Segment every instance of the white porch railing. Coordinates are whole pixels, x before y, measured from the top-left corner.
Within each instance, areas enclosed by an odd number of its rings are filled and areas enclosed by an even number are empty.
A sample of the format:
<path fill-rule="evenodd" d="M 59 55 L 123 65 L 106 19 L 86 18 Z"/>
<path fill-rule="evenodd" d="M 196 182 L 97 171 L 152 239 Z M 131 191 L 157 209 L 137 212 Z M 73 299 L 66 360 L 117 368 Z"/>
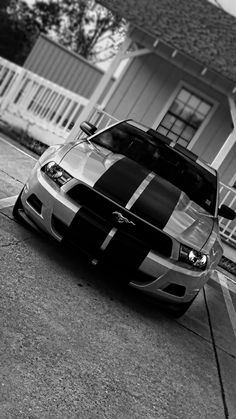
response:
<path fill-rule="evenodd" d="M 119 121 L 120 120 L 102 110 L 97 106 L 98 107 L 94 107 L 88 119 L 88 121 L 96 126 L 99 130 L 107 127 Z M 84 134 L 82 130 L 80 128 L 78 134 L 76 137 L 78 139 L 85 135 Z"/>
<path fill-rule="evenodd" d="M 0 57 L 0 117 L 2 121 L 18 128 L 21 128 L 38 140 L 48 145 L 56 143 L 63 143 L 78 117 L 83 109 L 88 104 L 88 99 L 81 96 L 59 86 L 41 77 Z"/>
<path fill-rule="evenodd" d="M 220 230 L 221 234 L 225 241 L 232 244 L 236 247 L 236 220 L 231 221 L 224 218 L 220 218 L 219 222 L 220 226 Z M 220 205 L 224 204 L 236 211 L 236 190 L 222 183 L 221 182 L 220 191 Z"/>

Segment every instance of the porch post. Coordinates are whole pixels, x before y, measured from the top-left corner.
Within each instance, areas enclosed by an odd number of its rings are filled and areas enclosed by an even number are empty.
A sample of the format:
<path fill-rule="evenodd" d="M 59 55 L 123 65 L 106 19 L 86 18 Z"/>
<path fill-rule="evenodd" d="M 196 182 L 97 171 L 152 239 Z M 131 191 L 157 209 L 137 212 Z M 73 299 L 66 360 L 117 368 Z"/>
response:
<path fill-rule="evenodd" d="M 228 96 L 228 98 L 230 109 L 233 125 L 234 126 L 233 130 L 229 136 L 226 140 L 211 164 L 212 167 L 216 169 L 220 169 L 219 168 L 236 143 L 236 106 L 234 100 L 231 96 Z"/>
<path fill-rule="evenodd" d="M 104 74 L 98 85 L 92 95 L 87 106 L 83 110 L 70 133 L 66 139 L 65 143 L 75 140 L 76 137 L 79 131 L 81 122 L 85 120 L 89 117 L 92 110 L 98 103 L 101 96 L 111 79 L 118 66 L 122 60 L 125 56 L 125 54 L 132 43 L 132 39 L 128 37 L 124 42 L 116 55 L 107 71 Z"/>

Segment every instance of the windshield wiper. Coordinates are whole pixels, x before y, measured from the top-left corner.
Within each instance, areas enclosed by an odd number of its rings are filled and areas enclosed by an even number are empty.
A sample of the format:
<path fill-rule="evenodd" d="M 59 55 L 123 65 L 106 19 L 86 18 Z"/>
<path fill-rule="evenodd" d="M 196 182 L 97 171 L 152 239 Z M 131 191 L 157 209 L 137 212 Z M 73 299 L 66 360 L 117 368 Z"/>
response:
<path fill-rule="evenodd" d="M 193 211 L 200 215 L 202 215 L 206 217 L 212 218 L 216 218 L 214 215 L 206 213 L 199 211 L 194 208 L 192 208 Z"/>

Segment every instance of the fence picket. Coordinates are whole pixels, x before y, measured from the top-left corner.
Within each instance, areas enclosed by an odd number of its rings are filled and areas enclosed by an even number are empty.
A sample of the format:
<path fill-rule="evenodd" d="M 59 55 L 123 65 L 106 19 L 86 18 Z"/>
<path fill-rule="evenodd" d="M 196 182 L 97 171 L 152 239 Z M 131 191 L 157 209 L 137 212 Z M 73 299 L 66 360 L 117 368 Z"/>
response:
<path fill-rule="evenodd" d="M 43 78 L 0 57 L 0 112 L 2 121 L 26 130 L 35 130 L 34 134 L 38 140 L 44 142 L 45 134 L 45 129 L 47 132 L 47 145 L 57 142 L 65 142 L 72 124 L 72 115 L 70 115 L 70 109 L 74 117 L 76 108 L 77 113 L 82 111 L 88 102 L 88 99 L 81 96 L 59 86 Z"/>

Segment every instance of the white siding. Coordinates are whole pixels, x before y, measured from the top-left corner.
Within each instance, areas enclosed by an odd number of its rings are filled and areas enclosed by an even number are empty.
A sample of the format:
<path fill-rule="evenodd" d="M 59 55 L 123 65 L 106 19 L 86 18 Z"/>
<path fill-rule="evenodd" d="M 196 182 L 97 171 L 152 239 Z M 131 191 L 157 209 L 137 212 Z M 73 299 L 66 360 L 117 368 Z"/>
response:
<path fill-rule="evenodd" d="M 168 102 L 174 91 L 180 82 L 186 83 L 201 93 L 208 96 L 217 105 L 214 113 L 196 142 L 193 147 L 193 151 L 210 163 L 213 159 L 232 130 L 232 123 L 228 104 L 227 97 L 184 71 L 174 66 L 167 61 L 155 54 L 151 54 L 135 58 L 128 68 L 112 97 L 108 103 L 105 110 L 110 114 L 119 119 L 128 118 L 132 118 L 148 126 L 152 126 L 161 112 Z"/>
<path fill-rule="evenodd" d="M 95 89 L 104 73 L 97 67 L 93 65 L 82 57 L 77 54 L 71 52 L 57 43 L 42 35 L 40 35 L 25 62 L 23 67 L 53 82 L 84 97 L 89 98 Z M 108 87 L 113 83 L 113 79 Z"/>

